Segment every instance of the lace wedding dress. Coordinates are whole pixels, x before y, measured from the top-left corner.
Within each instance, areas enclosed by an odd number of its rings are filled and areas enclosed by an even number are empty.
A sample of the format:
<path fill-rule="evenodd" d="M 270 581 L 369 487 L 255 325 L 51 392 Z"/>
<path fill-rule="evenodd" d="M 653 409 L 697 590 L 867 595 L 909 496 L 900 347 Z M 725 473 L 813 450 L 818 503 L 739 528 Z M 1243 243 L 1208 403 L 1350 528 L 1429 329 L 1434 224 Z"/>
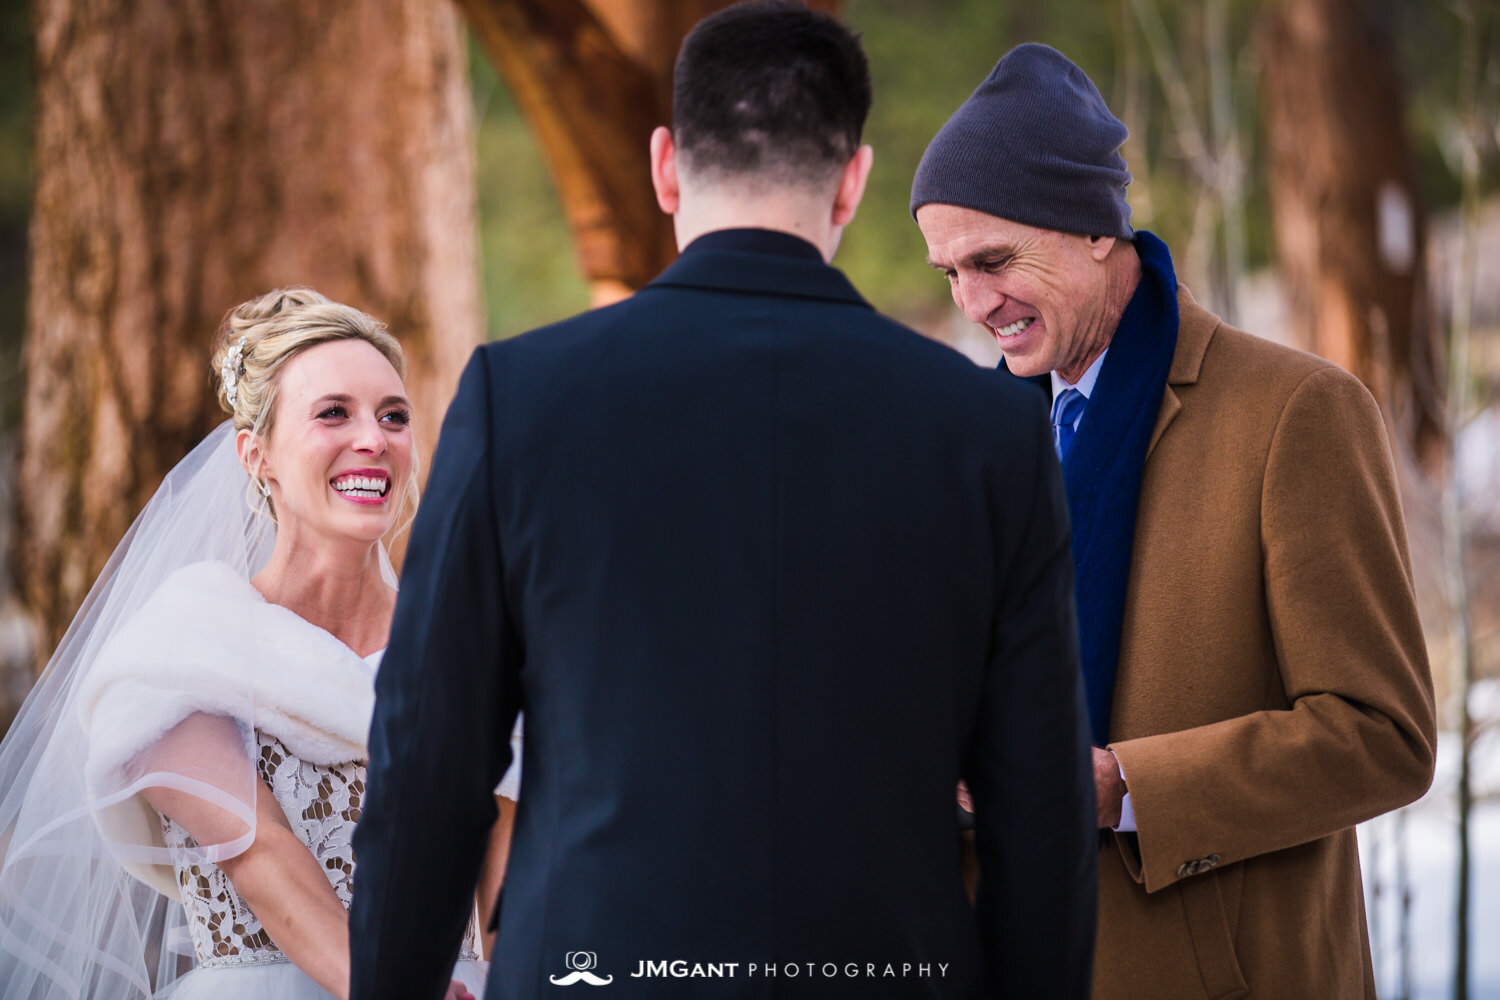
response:
<path fill-rule="evenodd" d="M 288 962 L 218 866 L 192 863 L 183 850 L 175 867 L 182 905 L 186 910 L 197 966 L 170 995 L 174 997 L 321 998 L 329 995 Z M 289 822 L 320 863 L 344 907 L 350 906 L 354 869 L 350 842 L 363 799 L 365 764 L 355 761 L 321 767 L 298 760 L 278 738 L 260 735 L 257 770 L 287 814 Z M 477 922 L 471 918 L 453 975 L 477 995 L 483 990 L 485 968 L 481 962 Z M 163 820 L 165 840 L 174 851 L 191 846 L 191 837 L 175 822 Z"/>
<path fill-rule="evenodd" d="M 91 775 L 137 768 L 142 757 L 151 757 L 150 769 L 188 773 L 191 762 L 228 759 L 244 761 L 245 775 L 212 775 L 217 786 L 243 789 L 250 776 L 269 787 L 292 829 L 317 861 L 346 909 L 358 882 L 350 840 L 360 816 L 365 786 L 364 740 L 373 703 L 373 680 L 381 653 L 362 659 L 326 631 L 263 599 L 248 582 L 215 563 L 188 566 L 171 577 L 111 645 L 85 690 L 91 732 L 100 735 L 88 761 Z M 322 1000 L 330 995 L 286 958 L 228 879 L 178 823 L 152 812 L 172 867 L 125 865 L 165 893 L 167 879 L 185 913 L 188 942 L 170 941 L 164 944 L 192 955 L 194 968 L 162 994 L 178 1000 Z M 208 745 L 200 734 L 182 746 L 181 723 L 199 713 L 239 723 L 215 731 L 244 734 L 243 750 Z M 477 920 L 472 916 L 453 976 L 479 995 L 487 966 L 480 960 Z M 254 684 L 248 691 L 241 682 L 253 665 Z M 125 806 L 143 808 L 139 796 Z"/>

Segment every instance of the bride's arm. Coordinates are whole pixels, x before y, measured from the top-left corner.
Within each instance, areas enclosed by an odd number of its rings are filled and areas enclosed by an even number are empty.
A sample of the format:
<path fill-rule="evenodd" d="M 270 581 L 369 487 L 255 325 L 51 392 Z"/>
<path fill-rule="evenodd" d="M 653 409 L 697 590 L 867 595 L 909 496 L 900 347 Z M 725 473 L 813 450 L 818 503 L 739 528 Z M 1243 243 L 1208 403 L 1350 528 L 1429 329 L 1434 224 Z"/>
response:
<path fill-rule="evenodd" d="M 349 995 L 350 961 L 348 914 L 318 860 L 291 827 L 269 786 L 256 774 L 247 754 L 243 727 L 227 717 L 197 711 L 174 726 L 132 762 L 132 770 L 152 782 L 140 792 L 149 805 L 184 829 L 198 845 L 230 845 L 247 832 L 245 812 L 225 805 L 236 800 L 246 806 L 254 786 L 254 839 L 241 853 L 215 861 L 277 947 L 297 967 L 339 1000 Z M 446 995 L 449 1000 L 473 999 L 460 983 L 453 982 Z"/>
<path fill-rule="evenodd" d="M 292 830 L 272 791 L 261 781 L 257 781 L 255 810 L 257 827 L 252 845 L 237 856 L 217 862 L 274 943 L 301 970 L 335 997 L 347 997 L 349 988 L 348 915 L 318 861 Z M 233 839 L 234 831 L 225 827 L 238 822 L 196 796 L 157 786 L 143 793 L 152 806 L 178 824 L 199 843 L 218 843 Z"/>
<path fill-rule="evenodd" d="M 496 935 L 490 928 L 493 922 L 493 914 L 506 869 L 515 817 L 516 802 L 506 796 L 496 795 L 497 817 L 492 827 L 485 858 L 481 867 L 477 891 L 477 899 L 483 954 L 486 959 L 491 959 Z"/>

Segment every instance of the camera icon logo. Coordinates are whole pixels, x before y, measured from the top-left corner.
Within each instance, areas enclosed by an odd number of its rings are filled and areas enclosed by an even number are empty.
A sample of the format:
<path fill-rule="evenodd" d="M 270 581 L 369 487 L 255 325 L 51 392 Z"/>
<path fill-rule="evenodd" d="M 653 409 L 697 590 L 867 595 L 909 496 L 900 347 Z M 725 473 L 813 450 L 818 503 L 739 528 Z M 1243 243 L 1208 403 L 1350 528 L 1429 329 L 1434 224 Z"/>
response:
<path fill-rule="evenodd" d="M 581 982 L 594 986 L 605 986 L 613 982 L 613 976 L 600 977 L 591 971 L 598 967 L 598 958 L 596 953 L 591 951 L 578 950 L 567 952 L 564 958 L 564 965 L 571 971 L 562 976 L 550 976 L 549 981 L 556 986 L 570 986 Z"/>

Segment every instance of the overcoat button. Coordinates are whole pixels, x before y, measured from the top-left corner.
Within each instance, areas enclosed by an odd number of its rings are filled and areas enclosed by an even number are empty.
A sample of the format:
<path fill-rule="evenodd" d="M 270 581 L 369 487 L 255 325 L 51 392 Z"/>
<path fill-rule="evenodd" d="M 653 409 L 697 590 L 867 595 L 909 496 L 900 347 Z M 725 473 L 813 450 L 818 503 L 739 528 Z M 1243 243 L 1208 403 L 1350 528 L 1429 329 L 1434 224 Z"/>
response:
<path fill-rule="evenodd" d="M 1181 878 L 1204 873 L 1213 869 L 1220 863 L 1220 857 L 1217 853 L 1207 857 L 1183 863 L 1177 871 L 1177 876 Z"/>

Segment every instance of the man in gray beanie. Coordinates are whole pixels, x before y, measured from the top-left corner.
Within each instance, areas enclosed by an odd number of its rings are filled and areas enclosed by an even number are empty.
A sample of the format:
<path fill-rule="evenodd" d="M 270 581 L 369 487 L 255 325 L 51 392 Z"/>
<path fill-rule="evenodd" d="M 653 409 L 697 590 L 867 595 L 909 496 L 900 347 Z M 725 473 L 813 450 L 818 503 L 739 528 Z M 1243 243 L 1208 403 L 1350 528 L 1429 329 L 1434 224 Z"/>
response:
<path fill-rule="evenodd" d="M 914 176 L 911 210 L 927 241 L 930 264 L 947 275 L 956 305 L 995 335 L 1011 375 L 1033 379 L 1049 393 L 1072 523 L 1083 672 L 1090 716 L 1101 843 L 1096 998 L 1362 998 L 1375 996 L 1353 825 L 1419 797 L 1431 781 L 1435 740 L 1434 703 L 1393 469 L 1380 412 L 1359 381 L 1326 361 L 1271 344 L 1225 325 L 1178 286 L 1167 246 L 1131 225 L 1121 147 L 1128 134 L 1085 73 L 1054 49 L 1032 43 L 1013 49 L 934 137 Z"/>

